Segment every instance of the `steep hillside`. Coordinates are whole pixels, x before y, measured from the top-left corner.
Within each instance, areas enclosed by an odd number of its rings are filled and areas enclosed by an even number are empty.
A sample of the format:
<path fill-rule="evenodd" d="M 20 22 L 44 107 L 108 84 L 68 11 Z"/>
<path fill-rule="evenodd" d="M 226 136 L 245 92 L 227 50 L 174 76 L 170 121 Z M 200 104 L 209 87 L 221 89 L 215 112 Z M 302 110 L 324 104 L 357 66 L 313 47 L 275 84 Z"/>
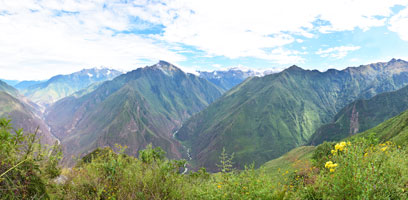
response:
<path fill-rule="evenodd" d="M 202 110 L 221 95 L 223 91 L 208 81 L 191 74 L 186 74 L 175 66 L 161 60 L 158 64 L 149 67 L 141 68 L 120 76 L 111 81 L 104 82 L 95 90 L 82 96 L 71 96 L 58 101 L 46 111 L 46 118 L 55 135 L 61 139 L 65 150 L 64 152 L 67 158 L 71 156 L 86 153 L 98 147 L 109 146 L 113 147 L 116 143 L 129 146 L 127 153 L 134 155 L 150 143 L 156 146 L 160 146 L 168 152 L 170 157 L 181 158 L 180 147 L 177 141 L 172 138 L 173 131 L 179 128 L 183 122 L 195 113 Z"/>
<path fill-rule="evenodd" d="M 16 89 L 4 82 L 0 80 L 0 91 L 6 92 L 7 93 L 13 96 L 18 96 L 19 93 L 18 92 Z"/>
<path fill-rule="evenodd" d="M 313 145 L 317 145 L 325 141 L 338 141 L 347 137 L 374 127 L 382 122 L 395 116 L 408 109 L 408 86 L 393 92 L 388 92 L 377 95 L 367 100 L 356 100 L 342 109 L 334 118 L 333 122 L 322 126 L 315 132 L 311 138 L 309 143 Z"/>
<path fill-rule="evenodd" d="M 67 75 L 61 75 L 55 76 L 48 80 L 48 81 L 36 83 L 28 82 L 24 86 L 22 82 L 16 86 L 19 88 L 23 88 L 20 91 L 31 100 L 36 103 L 43 106 L 47 106 L 53 103 L 58 100 L 70 95 L 78 91 L 87 87 L 93 83 L 112 79 L 121 74 L 121 72 L 112 69 L 102 68 L 101 69 L 95 68 L 90 69 L 85 69 L 75 73 Z"/>
<path fill-rule="evenodd" d="M 193 158 L 193 163 L 196 167 L 204 166 L 213 171 L 223 147 L 229 152 L 235 152 L 236 158 L 236 166 L 241 168 L 246 164 L 254 162 L 256 166 L 281 155 L 290 150 L 307 142 L 318 127 L 332 120 L 336 113 L 342 108 L 353 101 L 361 98 L 366 99 L 380 93 L 399 89 L 408 84 L 408 62 L 394 59 L 386 63 L 378 63 L 356 67 L 351 67 L 341 71 L 331 69 L 325 72 L 305 70 L 295 66 L 289 68 L 280 73 L 261 77 L 252 77 L 226 93 L 218 100 L 203 111 L 189 119 L 178 132 L 176 137 L 191 148 L 191 154 Z"/>
<path fill-rule="evenodd" d="M 404 145 L 404 146 L 408 144 L 408 109 L 400 114 L 386 121 L 371 129 L 365 131 L 356 135 L 355 137 L 368 136 L 372 134 L 382 142 L 391 141 L 397 144 L 398 145 Z"/>
<path fill-rule="evenodd" d="M 1 81 L 0 82 L 0 117 L 6 117 L 11 120 L 12 126 L 15 128 L 23 128 L 25 132 L 29 132 L 34 133 L 38 127 L 38 134 L 41 138 L 43 143 L 52 144 L 55 142 L 55 138 L 51 134 L 47 126 L 39 116 L 38 110 L 36 110 L 35 104 L 34 104 L 18 94 L 17 90 L 12 87 Z"/>

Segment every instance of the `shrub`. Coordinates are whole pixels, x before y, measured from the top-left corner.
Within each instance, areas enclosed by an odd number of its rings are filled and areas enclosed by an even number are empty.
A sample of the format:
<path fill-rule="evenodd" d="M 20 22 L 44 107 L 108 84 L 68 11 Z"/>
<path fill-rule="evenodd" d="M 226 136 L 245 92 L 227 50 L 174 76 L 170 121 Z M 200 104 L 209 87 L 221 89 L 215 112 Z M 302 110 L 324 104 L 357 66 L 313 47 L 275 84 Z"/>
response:
<path fill-rule="evenodd" d="M 16 130 L 11 127 L 10 121 L 1 117 L 0 122 L 0 199 L 49 199 L 52 192 L 55 188 L 52 179 L 60 175 L 61 169 L 57 166 L 61 158 L 61 149 L 56 145 L 49 147 L 40 144 L 36 133 L 32 134 L 24 134 L 22 129 Z"/>
<path fill-rule="evenodd" d="M 396 146 L 390 142 L 374 145 L 372 141 L 363 138 L 359 138 L 351 142 L 343 142 L 337 143 L 331 151 L 332 156 L 324 165 L 320 165 L 321 171 L 315 184 L 307 185 L 304 187 L 300 187 L 299 195 L 304 197 L 312 191 L 318 196 L 324 199 L 408 199 L 407 189 L 408 183 L 408 162 L 406 159 L 407 153 L 405 149 Z"/>

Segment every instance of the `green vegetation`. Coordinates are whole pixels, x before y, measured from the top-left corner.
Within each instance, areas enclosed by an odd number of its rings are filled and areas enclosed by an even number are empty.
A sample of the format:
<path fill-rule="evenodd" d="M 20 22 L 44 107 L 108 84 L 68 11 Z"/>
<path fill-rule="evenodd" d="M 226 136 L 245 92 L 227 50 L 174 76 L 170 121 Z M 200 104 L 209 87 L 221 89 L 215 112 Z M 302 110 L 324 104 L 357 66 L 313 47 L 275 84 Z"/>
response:
<path fill-rule="evenodd" d="M 395 60 L 387 63 L 378 63 L 356 67 L 351 67 L 341 71 L 332 69 L 325 72 L 320 72 L 316 70 L 304 70 L 296 66 L 291 67 L 280 73 L 261 77 L 250 78 L 226 93 L 219 99 L 210 105 L 206 109 L 190 118 L 177 133 L 177 138 L 190 148 L 195 168 L 204 166 L 211 171 L 217 171 L 215 165 L 223 147 L 228 152 L 235 152 L 235 167 L 243 169 L 245 165 L 253 163 L 257 167 L 270 160 L 278 157 L 296 147 L 307 144 L 312 135 L 321 125 L 331 122 L 336 114 L 345 106 L 358 99 L 368 99 L 377 94 L 402 88 L 408 84 L 408 62 Z"/>
<path fill-rule="evenodd" d="M 356 135 L 355 137 L 372 137 L 376 138 L 382 142 L 388 141 L 392 141 L 398 145 L 404 146 L 408 144 L 408 110 L 403 112 L 397 116 L 390 119 L 373 128 L 361 133 Z"/>
<path fill-rule="evenodd" d="M 0 199 L 6 199 L 408 199 L 408 170 L 407 149 L 392 142 L 383 142 L 373 134 L 369 134 L 365 137 L 355 137 L 347 141 L 336 143 L 324 143 L 316 147 L 300 147 L 288 153 L 281 158 L 269 162 L 259 169 L 255 170 L 253 166 L 248 166 L 243 170 L 237 170 L 233 168 L 234 157 L 224 151 L 219 158 L 219 173 L 210 174 L 203 168 L 194 173 L 183 174 L 185 164 L 185 160 L 170 160 L 164 157 L 165 152 L 158 148 L 148 145 L 146 149 L 140 151 L 137 159 L 124 153 L 127 147 L 116 145 L 114 149 L 109 148 L 97 149 L 81 159 L 73 168 L 61 170 L 57 164 L 61 157 L 60 149 L 56 146 L 48 147 L 41 146 L 35 139 L 35 135 L 24 136 L 20 130 L 10 134 L 11 129 L 8 120 L 0 119 L 0 128 Z"/>
<path fill-rule="evenodd" d="M 342 109 L 334 118 L 334 122 L 322 126 L 312 136 L 309 143 L 316 146 L 324 141 L 339 141 L 347 137 L 374 127 L 388 119 L 395 116 L 408 109 L 408 87 L 405 87 L 396 91 L 382 93 L 366 100 L 358 100 L 353 102 Z"/>
<path fill-rule="evenodd" d="M 159 146 L 165 150 L 169 158 L 182 158 L 181 145 L 172 136 L 173 132 L 179 128 L 184 121 L 194 114 L 202 110 L 221 95 L 223 91 L 208 81 L 191 74 L 187 74 L 169 63 L 162 61 L 155 65 L 135 70 L 122 75 L 111 81 L 104 82 L 91 92 L 81 92 L 77 95 L 62 99 L 47 109 L 45 118 L 57 137 L 61 139 L 66 157 L 65 161 L 72 166 L 71 156 L 83 155 L 98 147 L 108 146 L 112 147 L 116 144 L 126 145 L 130 147 L 125 152 L 136 157 L 137 153 L 151 143 L 154 147 Z"/>
<path fill-rule="evenodd" d="M 58 164 L 62 154 L 58 146 L 52 146 L 48 147 L 40 144 L 35 134 L 23 134 L 23 130 L 16 130 L 11 127 L 10 120 L 2 118 L 0 121 L 0 199 L 50 199 L 50 193 L 54 192 L 56 188 L 52 180 L 60 174 L 60 170 Z"/>

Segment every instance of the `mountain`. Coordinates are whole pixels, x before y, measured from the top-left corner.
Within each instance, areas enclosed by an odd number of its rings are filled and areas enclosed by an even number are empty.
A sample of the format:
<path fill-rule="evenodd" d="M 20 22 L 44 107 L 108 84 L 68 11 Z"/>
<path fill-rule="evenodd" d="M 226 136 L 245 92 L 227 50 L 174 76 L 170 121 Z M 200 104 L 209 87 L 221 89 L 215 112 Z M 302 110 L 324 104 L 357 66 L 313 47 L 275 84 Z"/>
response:
<path fill-rule="evenodd" d="M 112 69 L 104 68 L 93 68 L 91 69 L 86 69 L 67 75 L 57 75 L 46 81 L 37 83 L 33 82 L 26 82 L 18 84 L 17 87 L 22 89 L 20 91 L 31 100 L 36 103 L 42 106 L 47 106 L 53 103 L 58 100 L 70 95 L 78 91 L 87 87 L 92 83 L 110 80 L 121 74 L 121 72 Z"/>
<path fill-rule="evenodd" d="M 408 144 L 408 110 L 406 110 L 398 115 L 386 121 L 371 129 L 365 131 L 356 135 L 356 136 L 353 137 L 369 136 L 374 133 L 376 139 L 377 138 L 378 138 L 380 142 L 392 141 L 398 145 L 404 146 Z"/>
<path fill-rule="evenodd" d="M 323 72 L 306 70 L 293 66 L 279 73 L 260 77 L 252 77 L 227 92 L 219 99 L 204 110 L 187 121 L 175 136 L 191 149 L 191 154 L 195 167 L 203 166 L 210 170 L 216 170 L 215 165 L 223 148 L 230 153 L 235 152 L 235 166 L 241 168 L 246 164 L 254 162 L 257 167 L 266 161 L 276 158 L 296 147 L 305 144 L 320 126 L 331 121 L 337 112 L 348 104 L 357 99 L 366 99 L 380 93 L 399 89 L 408 84 L 408 62 L 394 59 L 388 62 L 377 63 L 348 68 L 340 71 L 333 69 Z"/>
<path fill-rule="evenodd" d="M 13 96 L 17 96 L 19 95 L 18 90 L 17 90 L 13 87 L 7 84 L 7 83 L 0 80 L 0 91 L 6 92 L 7 93 Z"/>
<path fill-rule="evenodd" d="M 21 81 L 16 80 L 12 80 L 0 79 L 0 81 L 2 81 L 6 83 L 11 86 L 14 86 L 20 82 Z"/>
<path fill-rule="evenodd" d="M 342 109 L 334 118 L 333 122 L 322 126 L 314 133 L 310 140 L 309 144 L 317 145 L 326 141 L 339 141 L 342 139 L 347 137 L 374 127 L 388 119 L 395 116 L 408 109 L 408 86 L 396 91 L 383 93 L 375 96 L 367 100 L 361 99 L 353 102 Z"/>
<path fill-rule="evenodd" d="M 228 90 L 235 86 L 239 84 L 249 77 L 258 76 L 262 76 L 267 75 L 273 73 L 272 71 L 256 71 L 249 69 L 243 69 L 236 67 L 235 68 L 231 68 L 227 70 L 218 70 L 210 72 L 202 71 L 196 71 L 198 72 L 200 77 L 208 80 L 224 90 Z"/>
<path fill-rule="evenodd" d="M 151 142 L 154 146 L 159 146 L 168 152 L 168 157 L 181 158 L 181 146 L 173 137 L 173 131 L 179 128 L 183 122 L 195 113 L 200 111 L 223 94 L 223 90 L 206 80 L 191 74 L 187 74 L 170 63 L 162 61 L 150 67 L 140 68 L 117 77 L 113 80 L 104 82 L 92 92 L 76 96 L 70 96 L 60 100 L 46 110 L 46 118 L 54 133 L 62 141 L 65 156 L 69 159 L 71 155 L 81 155 L 89 152 L 97 147 L 112 146 L 116 144 L 126 145 L 129 147 L 126 153 L 134 155 Z"/>
<path fill-rule="evenodd" d="M 24 90 L 32 86 L 42 83 L 47 82 L 43 80 L 44 81 L 29 80 L 27 81 L 22 81 L 15 85 L 14 87 L 19 90 Z"/>
<path fill-rule="evenodd" d="M 29 132 L 34 133 L 38 126 L 38 135 L 43 143 L 49 144 L 53 144 L 55 142 L 55 138 L 51 134 L 47 126 L 39 116 L 39 112 L 33 103 L 29 101 L 22 96 L 18 94 L 18 91 L 14 88 L 8 85 L 2 81 L 0 81 L 0 117 L 6 117 L 12 120 L 11 122 L 13 127 L 18 129 L 23 128 L 25 132 Z"/>

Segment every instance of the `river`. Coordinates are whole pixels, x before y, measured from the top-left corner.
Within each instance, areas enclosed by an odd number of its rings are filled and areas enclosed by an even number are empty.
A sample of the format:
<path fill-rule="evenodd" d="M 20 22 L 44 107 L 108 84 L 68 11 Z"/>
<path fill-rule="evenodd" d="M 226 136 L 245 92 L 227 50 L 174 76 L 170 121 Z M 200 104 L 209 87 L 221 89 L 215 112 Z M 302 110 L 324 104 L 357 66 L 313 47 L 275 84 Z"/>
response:
<path fill-rule="evenodd" d="M 184 166 L 184 172 L 183 170 L 182 174 L 186 174 L 188 172 L 188 168 L 187 166 L 189 161 L 193 160 L 192 159 L 190 152 L 190 148 L 188 148 L 180 142 L 181 146 L 182 144 L 183 149 L 185 149 L 187 153 L 187 159 L 188 157 L 187 161 Z M 173 138 L 177 140 L 176 137 L 177 132 L 178 134 L 178 130 L 173 133 Z"/>

